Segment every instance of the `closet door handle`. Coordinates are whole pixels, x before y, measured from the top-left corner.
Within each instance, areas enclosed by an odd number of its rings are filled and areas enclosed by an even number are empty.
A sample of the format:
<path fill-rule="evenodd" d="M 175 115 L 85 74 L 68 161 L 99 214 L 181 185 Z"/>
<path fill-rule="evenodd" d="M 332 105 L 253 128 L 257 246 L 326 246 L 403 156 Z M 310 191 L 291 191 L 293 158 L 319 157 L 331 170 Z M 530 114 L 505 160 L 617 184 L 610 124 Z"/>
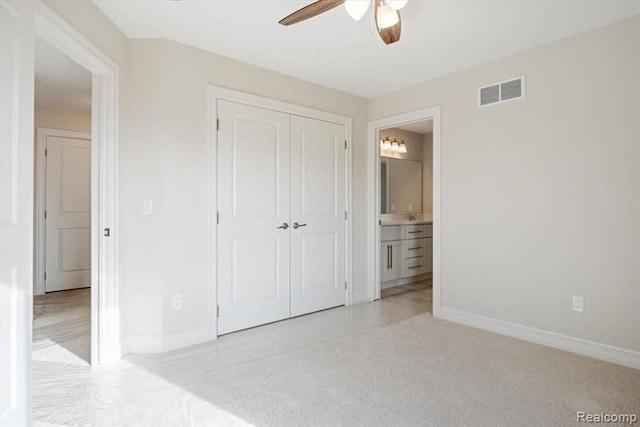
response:
<path fill-rule="evenodd" d="M 393 269 L 393 245 L 390 245 L 390 250 L 391 254 L 390 259 L 390 269 Z"/>
<path fill-rule="evenodd" d="M 284 222 L 282 225 L 277 227 L 278 229 L 282 229 L 285 230 L 289 228 L 289 227 L 288 223 Z"/>
<path fill-rule="evenodd" d="M 301 227 L 305 227 L 307 226 L 306 222 L 305 224 L 300 224 L 296 222 L 293 223 L 293 228 L 296 229 L 297 229 Z"/>

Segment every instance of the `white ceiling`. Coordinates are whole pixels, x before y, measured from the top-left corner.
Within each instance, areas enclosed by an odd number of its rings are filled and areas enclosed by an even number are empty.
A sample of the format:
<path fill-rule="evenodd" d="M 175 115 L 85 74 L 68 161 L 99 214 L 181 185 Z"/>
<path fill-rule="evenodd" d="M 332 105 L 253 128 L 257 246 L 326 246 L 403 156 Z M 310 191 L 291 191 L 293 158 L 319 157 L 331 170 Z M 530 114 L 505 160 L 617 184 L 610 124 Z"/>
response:
<path fill-rule="evenodd" d="M 428 134 L 433 132 L 433 121 L 430 120 L 421 121 L 400 126 L 396 126 L 396 129 L 398 129 L 416 133 L 423 134 Z"/>
<path fill-rule="evenodd" d="M 600 26 L 640 13 L 640 1 L 598 0 L 518 0 L 486 1 L 468 0 L 444 1 L 411 0 L 402 11 L 402 37 L 398 43 L 387 46 L 371 31 L 370 12 L 359 22 L 351 20 L 342 6 L 309 20 L 287 27 L 277 24 L 280 19 L 299 8 L 309 4 L 312 0 L 165 0 L 149 1 L 93 0 L 129 38 L 165 38 L 368 98 L 385 93 Z"/>
<path fill-rule="evenodd" d="M 59 108 L 82 110 L 91 109 L 91 86 L 92 76 L 90 72 L 44 41 L 36 37 L 35 46 L 35 103 L 36 107 Z"/>

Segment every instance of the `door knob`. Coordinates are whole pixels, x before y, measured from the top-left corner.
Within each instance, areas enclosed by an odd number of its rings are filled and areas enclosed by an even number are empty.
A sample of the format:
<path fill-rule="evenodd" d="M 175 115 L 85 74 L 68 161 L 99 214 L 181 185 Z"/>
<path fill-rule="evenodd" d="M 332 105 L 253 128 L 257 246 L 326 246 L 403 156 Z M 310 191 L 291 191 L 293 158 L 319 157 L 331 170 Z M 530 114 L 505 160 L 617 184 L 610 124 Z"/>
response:
<path fill-rule="evenodd" d="M 296 222 L 293 223 L 293 228 L 296 229 L 301 227 L 305 227 L 308 225 L 306 224 L 300 224 Z"/>
<path fill-rule="evenodd" d="M 289 227 L 288 223 L 284 222 L 282 225 L 277 227 L 279 229 L 283 229 L 285 230 L 289 228 Z"/>

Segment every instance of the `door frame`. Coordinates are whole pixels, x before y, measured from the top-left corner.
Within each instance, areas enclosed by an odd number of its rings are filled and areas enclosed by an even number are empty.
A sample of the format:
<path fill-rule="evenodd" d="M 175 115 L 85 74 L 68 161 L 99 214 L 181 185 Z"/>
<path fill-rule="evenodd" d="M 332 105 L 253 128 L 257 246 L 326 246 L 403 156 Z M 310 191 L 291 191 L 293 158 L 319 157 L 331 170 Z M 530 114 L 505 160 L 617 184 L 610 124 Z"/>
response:
<path fill-rule="evenodd" d="M 345 291 L 345 305 L 351 305 L 353 301 L 352 270 L 352 196 L 351 192 L 352 182 L 352 117 L 345 116 L 251 94 L 208 84 L 207 88 L 208 120 L 208 135 L 209 207 L 209 238 L 208 245 L 209 303 L 208 318 L 209 336 L 210 340 L 217 339 L 217 292 L 218 288 L 217 277 L 217 193 L 218 179 L 217 175 L 218 111 L 218 100 L 224 100 L 294 115 L 306 117 L 333 123 L 345 125 L 345 140 L 347 145 L 345 167 L 345 205 L 347 213 L 345 236 L 345 272 L 347 283 Z"/>
<path fill-rule="evenodd" d="M 118 361 L 121 357 L 120 320 L 120 302 L 118 292 L 118 105 L 119 70 L 118 65 L 79 32 L 60 17 L 43 2 L 39 0 L 35 2 L 34 30 L 36 35 L 92 73 L 91 178 L 91 284 L 91 364 L 110 365 Z"/>
<path fill-rule="evenodd" d="M 43 295 L 46 291 L 46 283 L 44 279 L 46 246 L 46 222 L 44 216 L 46 205 L 46 157 L 45 153 L 47 137 L 51 136 L 76 139 L 91 140 L 90 133 L 75 131 L 41 127 L 37 127 L 36 132 L 35 159 L 35 197 L 34 222 L 34 295 Z"/>
<path fill-rule="evenodd" d="M 367 231 L 368 253 L 367 252 L 368 266 L 367 296 L 370 301 L 379 300 L 381 291 L 380 272 L 380 232 L 379 217 L 381 199 L 380 194 L 380 130 L 426 120 L 433 120 L 433 257 L 433 305 L 432 312 L 435 317 L 440 317 L 441 307 L 441 156 L 441 108 L 439 105 L 369 121 L 368 126 L 367 163 L 368 161 L 367 176 L 368 212 Z"/>

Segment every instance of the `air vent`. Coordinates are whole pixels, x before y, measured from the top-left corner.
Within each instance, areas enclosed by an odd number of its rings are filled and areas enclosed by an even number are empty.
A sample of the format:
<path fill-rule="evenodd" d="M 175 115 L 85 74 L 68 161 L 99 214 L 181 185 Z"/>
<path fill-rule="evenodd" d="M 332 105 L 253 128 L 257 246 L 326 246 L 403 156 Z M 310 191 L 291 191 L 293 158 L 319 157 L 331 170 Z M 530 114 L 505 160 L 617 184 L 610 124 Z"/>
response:
<path fill-rule="evenodd" d="M 518 99 L 524 98 L 524 76 L 507 80 L 489 85 L 479 88 L 478 106 L 481 107 Z"/>

